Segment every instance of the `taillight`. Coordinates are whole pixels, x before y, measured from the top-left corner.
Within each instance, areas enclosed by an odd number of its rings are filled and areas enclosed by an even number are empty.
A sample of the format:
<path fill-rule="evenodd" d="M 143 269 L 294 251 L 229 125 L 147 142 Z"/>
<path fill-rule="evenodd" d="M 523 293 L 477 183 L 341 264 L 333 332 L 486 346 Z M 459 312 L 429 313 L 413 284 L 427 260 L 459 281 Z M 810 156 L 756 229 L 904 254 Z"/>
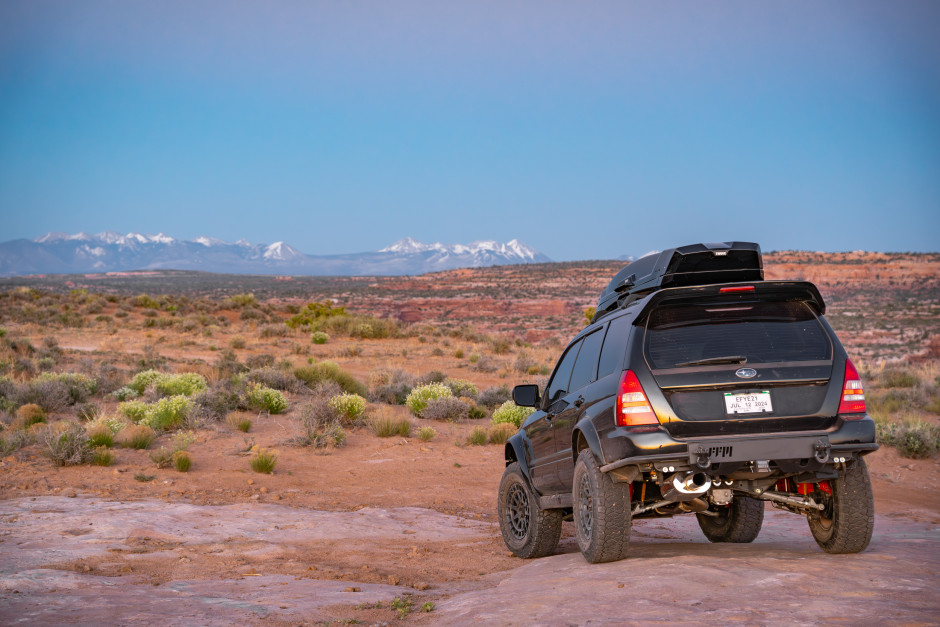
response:
<path fill-rule="evenodd" d="M 720 288 L 719 293 L 728 293 L 747 292 L 751 292 L 755 291 L 755 286 L 734 286 L 732 287 L 726 287 Z"/>
<path fill-rule="evenodd" d="M 864 414 L 866 410 L 865 398 L 862 383 L 856 369 L 850 359 L 846 361 L 843 389 L 838 414 Z M 848 419 L 856 419 L 862 416 L 847 416 Z"/>
<path fill-rule="evenodd" d="M 616 426 L 653 425 L 658 425 L 658 419 L 653 411 L 640 383 L 632 370 L 627 370 L 623 375 L 619 386 L 616 404 Z"/>

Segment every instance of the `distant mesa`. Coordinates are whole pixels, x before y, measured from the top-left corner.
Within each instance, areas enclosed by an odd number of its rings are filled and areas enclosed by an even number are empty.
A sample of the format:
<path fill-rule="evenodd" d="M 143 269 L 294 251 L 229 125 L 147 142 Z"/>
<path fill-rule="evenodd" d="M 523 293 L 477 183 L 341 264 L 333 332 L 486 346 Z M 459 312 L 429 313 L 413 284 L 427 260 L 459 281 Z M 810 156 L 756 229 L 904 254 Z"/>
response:
<path fill-rule="evenodd" d="M 233 243 L 204 235 L 191 240 L 180 240 L 165 234 L 121 233 L 106 231 L 94 235 L 82 232 L 75 234 L 56 232 L 46 234 L 33 240 L 21 239 L 0 243 L 0 276 L 15 276 L 36 274 L 72 274 L 122 272 L 134 270 L 198 270 L 210 272 L 275 275 L 332 275 L 336 276 L 375 275 L 414 275 L 461 268 L 552 262 L 547 256 L 515 239 L 505 243 L 489 240 L 460 244 L 425 243 L 406 237 L 378 251 L 335 255 L 309 255 L 283 241 L 266 244 L 253 244 L 243 239 Z"/>

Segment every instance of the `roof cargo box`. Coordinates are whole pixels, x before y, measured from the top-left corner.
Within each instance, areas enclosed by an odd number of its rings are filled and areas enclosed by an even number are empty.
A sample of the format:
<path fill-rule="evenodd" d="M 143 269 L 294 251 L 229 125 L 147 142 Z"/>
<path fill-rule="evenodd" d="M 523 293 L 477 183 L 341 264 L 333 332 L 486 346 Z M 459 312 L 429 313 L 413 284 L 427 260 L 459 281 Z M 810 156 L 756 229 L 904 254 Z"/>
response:
<path fill-rule="evenodd" d="M 648 255 L 627 265 L 616 274 L 600 296 L 594 320 L 658 289 L 719 283 L 763 280 L 762 259 L 759 244 L 747 242 L 721 242 L 688 245 Z"/>

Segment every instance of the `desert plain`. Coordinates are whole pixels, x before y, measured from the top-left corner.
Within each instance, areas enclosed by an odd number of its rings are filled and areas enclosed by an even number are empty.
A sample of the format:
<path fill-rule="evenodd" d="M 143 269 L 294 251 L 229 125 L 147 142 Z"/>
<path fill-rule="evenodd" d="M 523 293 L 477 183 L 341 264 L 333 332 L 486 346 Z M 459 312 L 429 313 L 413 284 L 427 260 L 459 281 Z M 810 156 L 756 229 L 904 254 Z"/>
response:
<path fill-rule="evenodd" d="M 827 555 L 818 549 L 803 518 L 768 507 L 762 533 L 752 545 L 708 544 L 691 517 L 634 521 L 631 556 L 622 562 L 589 566 L 580 556 L 568 522 L 556 554 L 539 560 L 519 560 L 504 547 L 496 519 L 496 491 L 504 466 L 503 446 L 490 418 L 515 383 L 544 382 L 561 348 L 586 322 L 583 313 L 622 262 L 603 261 L 469 269 L 415 277 L 248 277 L 165 271 L 0 279 L 3 453 L 0 459 L 0 623 L 12 625 L 111 624 L 437 624 L 446 625 L 785 624 L 937 624 L 940 620 L 940 508 L 937 436 L 940 419 L 940 255 L 782 252 L 765 254 L 766 277 L 815 281 L 828 303 L 827 316 L 862 373 L 871 412 L 891 442 L 867 457 L 876 499 L 876 529 L 870 548 L 858 555 Z M 140 372 L 194 373 L 207 383 L 202 396 L 192 395 L 181 423 L 157 430 L 148 448 L 106 447 L 108 465 L 62 463 L 48 452 L 48 432 L 121 420 L 129 400 L 156 404 L 161 395 L 148 387 L 134 400 L 123 391 Z M 451 382 L 464 404 L 448 417 L 415 416 L 401 401 L 404 391 L 426 382 Z M 311 419 L 337 391 L 335 379 L 368 400 L 360 417 L 340 421 L 343 438 Z M 37 397 L 41 381 L 76 373 L 96 383 L 56 401 Z M 280 391 L 287 406 L 273 410 L 233 398 L 261 385 Z M 328 303 L 344 313 L 294 325 L 310 303 Z M 184 472 L 162 462 L 160 453 L 183 445 L 191 464 Z M 250 465 L 260 450 L 276 452 L 274 472 L 255 472 Z M 44 417 L 33 425 L 20 409 L 37 404 Z M 391 436 L 380 425 L 409 425 Z"/>

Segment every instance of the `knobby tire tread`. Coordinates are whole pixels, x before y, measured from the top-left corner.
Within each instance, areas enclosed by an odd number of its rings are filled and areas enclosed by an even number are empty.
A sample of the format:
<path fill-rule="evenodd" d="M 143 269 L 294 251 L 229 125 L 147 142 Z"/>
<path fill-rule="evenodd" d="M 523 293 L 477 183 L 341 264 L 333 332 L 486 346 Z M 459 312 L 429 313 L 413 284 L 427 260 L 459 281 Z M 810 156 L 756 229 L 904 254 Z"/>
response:
<path fill-rule="evenodd" d="M 600 563 L 616 561 L 626 558 L 628 552 L 632 518 L 630 488 L 630 483 L 615 483 L 608 474 L 601 472 L 591 451 L 587 449 L 580 453 L 575 471 L 574 489 L 575 509 L 577 516 L 577 491 L 580 484 L 579 471 L 587 474 L 592 484 L 595 504 L 592 537 L 588 539 L 582 538 L 579 527 L 576 533 L 583 556 L 589 563 Z"/>
<path fill-rule="evenodd" d="M 840 478 L 830 481 L 833 492 L 833 520 L 830 528 L 826 529 L 820 525 L 818 519 L 809 518 L 809 525 L 816 542 L 825 552 L 835 554 L 857 553 L 863 551 L 869 544 L 872 536 L 874 524 L 874 502 L 868 470 L 864 459 L 859 459 L 838 474 Z"/>

